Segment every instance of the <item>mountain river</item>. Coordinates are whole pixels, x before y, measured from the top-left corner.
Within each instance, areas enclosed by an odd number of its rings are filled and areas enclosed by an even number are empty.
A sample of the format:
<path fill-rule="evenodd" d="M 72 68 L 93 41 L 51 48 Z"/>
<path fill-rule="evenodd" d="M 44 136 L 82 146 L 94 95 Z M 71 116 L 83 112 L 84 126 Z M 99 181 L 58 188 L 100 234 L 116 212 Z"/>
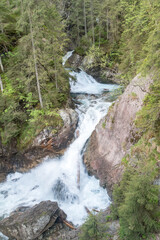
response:
<path fill-rule="evenodd" d="M 62 157 L 50 159 L 51 158 L 45 158 L 42 164 L 26 173 L 21 173 L 17 172 L 13 174 L 9 174 L 5 182 L 0 184 L 0 218 L 3 218 L 7 216 L 19 206 L 32 206 L 42 201 L 48 200 L 57 201 L 60 207 L 67 215 L 67 219 L 77 225 L 82 224 L 87 216 L 85 205 L 89 210 L 96 209 L 103 209 L 109 206 L 110 200 L 106 190 L 99 186 L 99 181 L 93 176 L 89 176 L 83 163 L 83 155 L 86 143 L 100 120 L 104 116 L 105 116 L 112 102 L 107 101 L 107 89 L 112 92 L 119 86 L 112 84 L 100 84 L 92 77 L 82 70 L 78 72 L 71 71 L 70 75 L 75 77 L 77 81 L 70 80 L 70 86 L 73 99 L 76 98 L 76 110 L 79 116 L 79 120 L 75 135 L 75 139 L 68 148 Z M 73 54 L 69 51 L 63 59 L 63 64 Z M 6 239 L 3 235 L 0 239 Z M 77 181 L 77 174 L 79 179 Z"/>

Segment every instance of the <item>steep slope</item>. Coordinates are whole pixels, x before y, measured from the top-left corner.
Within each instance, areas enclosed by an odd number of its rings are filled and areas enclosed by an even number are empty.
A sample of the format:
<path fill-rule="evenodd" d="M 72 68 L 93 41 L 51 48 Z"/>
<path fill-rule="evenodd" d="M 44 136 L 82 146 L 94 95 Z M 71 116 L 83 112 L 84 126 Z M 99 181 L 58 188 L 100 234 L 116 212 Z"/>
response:
<path fill-rule="evenodd" d="M 140 136 L 138 129 L 134 126 L 134 121 L 136 117 L 136 113 L 142 108 L 143 104 L 143 100 L 149 90 L 149 87 L 152 82 L 152 76 L 148 75 L 145 79 L 139 75 L 137 75 L 126 88 L 124 93 L 121 95 L 111 107 L 107 115 L 101 121 L 97 126 L 90 139 L 84 158 L 84 163 L 86 164 L 87 168 L 90 173 L 95 175 L 99 178 L 102 185 L 108 188 L 110 194 L 114 184 L 120 181 L 121 176 L 123 168 L 121 164 L 122 159 L 130 149 L 131 146 L 139 140 Z"/>

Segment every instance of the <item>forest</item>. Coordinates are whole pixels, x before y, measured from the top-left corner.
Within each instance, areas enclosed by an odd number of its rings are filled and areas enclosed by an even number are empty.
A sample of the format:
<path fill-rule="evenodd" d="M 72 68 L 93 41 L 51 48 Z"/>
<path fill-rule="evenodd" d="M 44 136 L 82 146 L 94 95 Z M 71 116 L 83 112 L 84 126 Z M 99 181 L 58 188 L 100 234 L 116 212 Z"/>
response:
<path fill-rule="evenodd" d="M 159 168 L 157 164 L 160 158 L 160 153 L 153 149 L 148 141 L 151 137 L 160 146 L 160 0 L 155 0 L 29 0 L 0 0 L 0 7 L 0 132 L 0 140 L 4 146 L 10 146 L 15 140 L 19 149 L 24 149 L 31 140 L 46 126 L 52 125 L 56 130 L 62 125 L 58 110 L 66 107 L 69 103 L 70 97 L 69 74 L 62 65 L 62 58 L 68 50 L 73 50 L 82 57 L 87 56 L 93 59 L 88 68 L 98 67 L 102 69 L 112 69 L 117 72 L 123 86 L 127 86 L 132 79 L 138 74 L 145 76 L 152 73 L 153 83 L 144 101 L 142 110 L 138 114 L 135 124 L 140 131 L 141 137 L 131 149 L 131 153 L 122 160 L 126 170 L 125 171 L 121 183 L 115 187 L 113 194 L 113 218 L 120 220 L 120 239 L 127 240 L 145 239 L 149 236 L 159 231 L 159 187 L 153 183 L 159 175 Z M 133 156 L 137 156 L 132 162 Z M 96 239 L 104 239 L 101 237 Z"/>

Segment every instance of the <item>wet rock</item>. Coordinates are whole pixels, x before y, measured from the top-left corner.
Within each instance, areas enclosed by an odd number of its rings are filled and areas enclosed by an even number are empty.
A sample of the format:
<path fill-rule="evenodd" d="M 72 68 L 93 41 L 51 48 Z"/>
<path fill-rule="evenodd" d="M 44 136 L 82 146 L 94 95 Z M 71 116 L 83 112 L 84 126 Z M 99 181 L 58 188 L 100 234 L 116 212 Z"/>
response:
<path fill-rule="evenodd" d="M 110 68 L 103 69 L 98 66 L 99 67 L 88 68 L 90 69 L 85 69 L 88 74 L 90 75 L 99 82 L 102 83 L 107 83 L 107 84 L 111 83 L 115 83 L 120 84 L 120 81 L 118 77 L 117 71 L 114 69 L 108 69 Z"/>
<path fill-rule="evenodd" d="M 23 212 L 19 211 L 15 213 L 14 213 L 9 217 L 1 221 L 0 222 L 0 231 L 11 239 L 21 240 L 23 239 L 27 240 L 31 240 L 35 239 L 41 235 L 41 234 L 54 225 L 58 222 L 62 222 L 62 219 L 66 219 L 66 214 L 59 208 L 57 203 L 56 202 L 46 201 L 47 202 L 42 202 L 29 209 L 27 209 Z"/>
<path fill-rule="evenodd" d="M 133 79 L 124 92 L 109 109 L 107 116 L 104 117 L 97 126 L 90 139 L 84 158 L 84 162 L 90 174 L 93 174 L 100 179 L 101 185 L 108 188 L 108 191 L 111 196 L 112 189 L 114 184 L 120 181 L 123 169 L 121 162 L 122 158 L 129 152 L 131 146 L 137 142 L 140 138 L 140 134 L 139 130 L 135 128 L 134 121 L 136 117 L 136 113 L 142 108 L 143 104 L 143 100 L 149 90 L 149 87 L 152 82 L 152 77 L 149 76 L 144 79 L 138 75 Z"/>
<path fill-rule="evenodd" d="M 0 195 L 1 193 L 4 197 L 5 198 L 9 197 L 8 196 L 8 191 L 7 191 L 3 190 L 5 191 L 0 191 Z"/>
<path fill-rule="evenodd" d="M 65 202 L 69 202 L 74 203 L 78 201 L 78 196 L 74 194 L 71 193 L 68 188 L 63 182 L 61 179 L 58 179 L 54 186 L 52 188 L 53 193 L 54 197 L 56 200 L 64 202 L 65 200 Z"/>
<path fill-rule="evenodd" d="M 75 53 L 73 53 L 71 57 L 67 60 L 66 65 L 66 67 L 70 67 L 70 65 L 73 69 L 78 70 L 78 69 L 81 65 L 82 63 L 83 57 Z"/>
<path fill-rule="evenodd" d="M 81 64 L 83 66 L 81 66 L 85 71 L 99 82 L 102 83 L 116 83 L 120 84 L 120 80 L 118 76 L 118 68 L 110 69 L 112 68 L 103 68 L 99 66 L 94 66 L 94 58 L 86 56 L 85 56 Z M 93 66 L 95 67 L 92 67 Z"/>

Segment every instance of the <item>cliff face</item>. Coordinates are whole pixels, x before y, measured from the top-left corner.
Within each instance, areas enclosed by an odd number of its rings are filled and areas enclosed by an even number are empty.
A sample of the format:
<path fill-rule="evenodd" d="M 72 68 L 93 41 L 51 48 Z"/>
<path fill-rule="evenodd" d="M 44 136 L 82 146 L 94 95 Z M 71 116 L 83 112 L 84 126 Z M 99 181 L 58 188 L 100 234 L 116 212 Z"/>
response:
<path fill-rule="evenodd" d="M 84 162 L 89 172 L 89 173 L 93 174 L 99 178 L 102 185 L 108 188 L 109 193 L 111 193 L 114 184 L 120 181 L 121 176 L 123 169 L 121 162 L 122 158 L 129 152 L 131 146 L 139 140 L 140 136 L 138 129 L 137 130 L 134 124 L 134 121 L 136 117 L 136 113 L 142 108 L 143 102 L 145 96 L 149 90 L 149 87 L 152 82 L 152 77 L 148 75 L 145 79 L 138 74 L 131 82 L 125 90 L 125 91 L 116 101 L 110 108 L 108 113 L 101 121 L 97 126 L 90 139 L 84 158 Z"/>

